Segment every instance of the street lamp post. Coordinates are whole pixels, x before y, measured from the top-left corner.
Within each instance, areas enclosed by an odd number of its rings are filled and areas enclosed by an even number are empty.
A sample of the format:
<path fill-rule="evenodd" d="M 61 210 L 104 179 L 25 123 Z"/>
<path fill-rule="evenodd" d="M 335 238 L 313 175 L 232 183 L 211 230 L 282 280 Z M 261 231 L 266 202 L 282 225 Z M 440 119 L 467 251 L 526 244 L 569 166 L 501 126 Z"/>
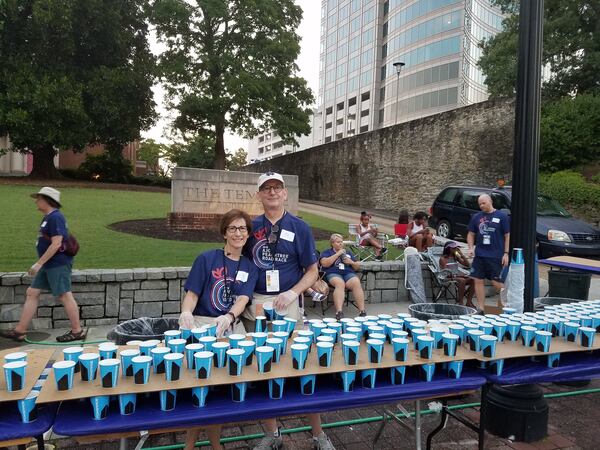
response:
<path fill-rule="evenodd" d="M 395 67 L 397 76 L 396 91 L 395 115 L 394 125 L 395 124 L 397 124 L 398 116 L 399 102 L 398 104 L 399 96 L 399 83 L 400 75 L 402 68 L 406 64 L 403 62 L 396 62 L 392 64 Z"/>

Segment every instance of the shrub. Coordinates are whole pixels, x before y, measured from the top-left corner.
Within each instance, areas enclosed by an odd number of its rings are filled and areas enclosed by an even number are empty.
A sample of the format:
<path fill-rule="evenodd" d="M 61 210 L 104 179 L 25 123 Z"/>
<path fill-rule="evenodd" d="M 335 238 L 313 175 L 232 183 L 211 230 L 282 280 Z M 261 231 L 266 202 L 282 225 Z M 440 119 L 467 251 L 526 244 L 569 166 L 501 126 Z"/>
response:
<path fill-rule="evenodd" d="M 581 208 L 592 209 L 600 208 L 600 185 L 587 182 L 581 174 L 573 171 L 562 171 L 551 174 L 540 174 L 539 181 L 539 188 L 540 192 L 550 196 L 562 203 Z"/>
<path fill-rule="evenodd" d="M 125 183 L 130 183 L 132 176 L 132 166 L 128 161 L 121 157 L 113 157 L 108 151 L 99 155 L 88 155 L 85 160 L 80 166 L 78 171 L 84 179 L 91 180 L 96 180 L 104 182 Z"/>

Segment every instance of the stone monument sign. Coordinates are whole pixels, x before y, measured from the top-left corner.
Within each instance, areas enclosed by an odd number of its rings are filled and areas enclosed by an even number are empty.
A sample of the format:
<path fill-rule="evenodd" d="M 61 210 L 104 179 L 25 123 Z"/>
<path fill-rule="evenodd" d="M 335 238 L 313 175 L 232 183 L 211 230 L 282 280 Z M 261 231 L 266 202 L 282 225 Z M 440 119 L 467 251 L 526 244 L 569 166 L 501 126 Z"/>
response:
<path fill-rule="evenodd" d="M 169 225 L 174 228 L 183 229 L 215 228 L 222 214 L 233 208 L 241 209 L 249 213 L 252 217 L 262 214 L 262 207 L 257 197 L 257 183 L 260 173 L 242 172 L 177 167 L 173 170 L 171 188 L 171 211 L 168 217 Z M 292 213 L 297 215 L 298 207 L 298 177 L 294 175 L 283 175 L 288 192 L 288 199 L 286 203 L 286 209 Z"/>

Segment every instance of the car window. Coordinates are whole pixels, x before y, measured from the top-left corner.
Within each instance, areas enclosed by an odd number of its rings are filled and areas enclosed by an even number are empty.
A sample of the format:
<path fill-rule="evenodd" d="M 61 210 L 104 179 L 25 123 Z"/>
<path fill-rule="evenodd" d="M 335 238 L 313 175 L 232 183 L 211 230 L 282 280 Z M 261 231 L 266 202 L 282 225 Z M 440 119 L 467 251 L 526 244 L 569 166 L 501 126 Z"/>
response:
<path fill-rule="evenodd" d="M 541 216 L 571 217 L 571 214 L 567 211 L 555 200 L 551 198 L 544 195 L 538 195 L 537 210 L 537 214 Z"/>
<path fill-rule="evenodd" d="M 478 191 L 464 190 L 460 195 L 457 204 L 462 207 L 473 210 L 479 210 L 478 197 L 484 192 Z"/>
<path fill-rule="evenodd" d="M 498 210 L 506 209 L 510 209 L 510 206 L 508 198 L 504 195 L 497 193 L 492 193 L 491 198 L 492 196 L 492 199 L 493 207 Z"/>
<path fill-rule="evenodd" d="M 454 188 L 448 188 L 441 193 L 438 198 L 439 203 L 440 202 L 447 203 L 453 203 L 454 200 L 456 196 L 458 189 Z"/>

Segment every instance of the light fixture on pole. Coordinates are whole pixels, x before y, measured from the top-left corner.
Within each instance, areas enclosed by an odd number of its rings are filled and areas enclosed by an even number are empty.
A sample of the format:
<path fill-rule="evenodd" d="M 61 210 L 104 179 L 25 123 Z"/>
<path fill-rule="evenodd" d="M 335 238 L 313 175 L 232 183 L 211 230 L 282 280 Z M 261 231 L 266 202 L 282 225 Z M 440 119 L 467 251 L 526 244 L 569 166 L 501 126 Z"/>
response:
<path fill-rule="evenodd" d="M 403 62 L 397 62 L 393 63 L 394 68 L 395 66 L 397 76 L 396 91 L 395 115 L 394 125 L 395 124 L 397 124 L 398 112 L 399 106 L 398 102 L 399 96 L 399 84 L 400 74 L 402 69 L 405 65 L 405 63 Z"/>

